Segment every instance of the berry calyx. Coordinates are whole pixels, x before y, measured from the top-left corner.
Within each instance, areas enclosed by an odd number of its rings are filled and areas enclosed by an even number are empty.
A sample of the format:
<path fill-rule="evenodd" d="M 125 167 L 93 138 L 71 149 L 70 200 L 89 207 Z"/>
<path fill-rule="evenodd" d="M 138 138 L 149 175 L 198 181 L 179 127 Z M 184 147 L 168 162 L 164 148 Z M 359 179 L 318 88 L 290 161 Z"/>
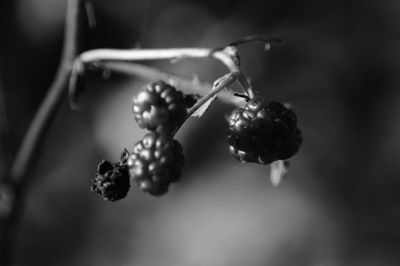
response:
<path fill-rule="evenodd" d="M 253 162 L 263 164 L 269 164 L 274 161 L 288 159 L 297 153 L 302 142 L 301 132 L 297 127 L 297 117 L 294 112 L 278 102 L 266 102 L 262 97 L 255 97 L 247 102 L 244 108 L 235 109 L 230 115 L 228 120 L 229 124 L 229 129 L 228 142 L 230 146 L 230 152 L 235 158 L 242 162 Z"/>
<path fill-rule="evenodd" d="M 134 114 L 134 118 L 140 127 L 166 134 L 170 134 L 179 127 L 186 117 L 187 112 L 183 94 L 172 86 L 162 81 L 158 81 L 149 84 L 142 88 L 136 96 L 134 97 L 132 109 Z"/>
<path fill-rule="evenodd" d="M 139 189 L 154 196 L 161 196 L 167 192 L 170 184 L 176 182 L 180 177 L 182 170 L 185 161 L 181 144 L 168 135 L 161 134 L 154 132 L 150 132 L 141 140 L 136 143 L 127 161 L 131 178 L 135 183 Z"/>
<path fill-rule="evenodd" d="M 129 172 L 126 163 L 120 162 L 113 164 L 106 160 L 102 160 L 98 166 L 96 175 L 92 182 L 91 191 L 97 193 L 101 196 L 106 200 L 112 201 L 116 201 L 125 198 L 130 188 L 129 177 Z"/>

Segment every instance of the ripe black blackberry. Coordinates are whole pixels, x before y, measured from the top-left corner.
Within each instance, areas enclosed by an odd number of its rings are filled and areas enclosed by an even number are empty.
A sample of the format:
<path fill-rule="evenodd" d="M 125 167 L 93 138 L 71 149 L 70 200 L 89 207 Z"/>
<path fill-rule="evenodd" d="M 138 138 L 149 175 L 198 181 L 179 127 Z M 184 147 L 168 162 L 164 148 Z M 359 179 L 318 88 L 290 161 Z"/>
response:
<path fill-rule="evenodd" d="M 99 163 L 96 175 L 93 181 L 92 180 L 91 190 L 96 193 L 102 196 L 105 200 L 114 201 L 119 200 L 125 197 L 130 189 L 129 176 L 129 172 L 126 163 L 120 162 L 113 164 L 108 161 L 104 160 Z"/>
<path fill-rule="evenodd" d="M 229 129 L 228 142 L 230 146 L 230 152 L 235 158 L 242 162 L 254 162 L 262 164 L 268 164 L 274 161 L 288 159 L 297 153 L 302 142 L 301 132 L 297 127 L 297 117 L 294 112 L 278 102 L 266 102 L 262 97 L 256 97 L 248 101 L 244 108 L 239 108 L 234 110 L 229 117 Z"/>
<path fill-rule="evenodd" d="M 173 132 L 185 119 L 187 112 L 183 94 L 172 86 L 162 81 L 158 81 L 149 84 L 142 88 L 133 100 L 133 105 L 132 109 L 134 114 L 134 117 L 140 127 L 159 132 L 169 134 Z"/>
<path fill-rule="evenodd" d="M 129 172 L 132 179 L 141 190 L 155 196 L 159 196 L 165 194 L 168 190 L 169 184 L 177 181 L 180 177 L 182 170 L 185 161 L 181 144 L 169 136 L 154 132 L 150 132 L 140 141 L 135 144 L 133 151 L 130 155 L 127 164 L 129 168 Z"/>

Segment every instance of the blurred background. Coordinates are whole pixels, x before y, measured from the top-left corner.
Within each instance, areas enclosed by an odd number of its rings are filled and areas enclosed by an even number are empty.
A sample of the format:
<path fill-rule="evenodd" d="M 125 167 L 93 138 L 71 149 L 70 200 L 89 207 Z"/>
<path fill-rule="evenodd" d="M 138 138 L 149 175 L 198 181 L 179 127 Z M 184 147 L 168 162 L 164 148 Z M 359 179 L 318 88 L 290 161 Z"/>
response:
<path fill-rule="evenodd" d="M 156 48 L 199 46 L 204 47 L 219 47 L 247 35 L 265 34 L 283 38 L 286 43 L 265 53 L 261 44 L 254 43 L 239 47 L 243 72 L 251 78 L 254 86 L 266 99 L 290 102 L 296 110 L 304 139 L 302 150 L 291 160 L 291 169 L 287 180 L 279 188 L 273 188 L 269 181 L 269 166 L 240 164 L 229 153 L 226 138 L 227 126 L 224 116 L 234 107 L 216 101 L 201 119 L 190 119 L 176 137 L 183 145 L 187 161 L 181 182 L 171 186 L 170 192 L 162 198 L 154 198 L 133 188 L 125 199 L 114 203 L 107 202 L 88 190 L 100 159 L 116 160 L 124 147 L 129 149 L 146 133 L 135 125 L 131 111 L 131 98 L 147 81 L 115 75 L 106 80 L 95 74 L 89 78 L 81 109 L 73 112 L 65 99 L 43 145 L 42 152 L 32 173 L 26 204 L 18 232 L 14 265 L 272 265 L 276 266 L 297 265 L 400 265 L 400 169 L 398 156 L 400 151 L 400 74 L 400 2 L 395 0 L 340 1 L 330 0 L 283 1 L 275 0 L 256 1 L 130 0 L 92 0 L 98 24 L 86 46 L 90 48 L 108 47 L 121 48 L 143 47 Z M 0 174 L 4 172 L 14 156 L 17 148 L 55 73 L 60 57 L 66 0 L 18 0 L 0 2 Z M 219 63 L 208 60 L 183 60 L 175 64 L 168 62 L 153 62 L 152 66 L 190 78 L 196 75 L 203 81 L 211 82 L 226 71 Z"/>

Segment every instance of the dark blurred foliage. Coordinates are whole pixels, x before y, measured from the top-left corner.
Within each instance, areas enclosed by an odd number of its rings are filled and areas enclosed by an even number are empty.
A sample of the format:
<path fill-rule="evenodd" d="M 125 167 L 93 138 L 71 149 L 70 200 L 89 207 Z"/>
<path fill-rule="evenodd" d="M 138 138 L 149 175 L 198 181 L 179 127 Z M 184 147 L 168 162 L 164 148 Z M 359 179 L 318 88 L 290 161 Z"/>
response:
<path fill-rule="evenodd" d="M 115 160 L 124 147 L 130 148 L 145 132 L 136 127 L 130 112 L 130 98 L 145 82 L 114 75 L 105 81 L 98 75 L 90 76 L 81 111 L 72 111 L 65 100 L 43 146 L 41 156 L 31 175 L 31 182 L 19 233 L 16 254 L 17 265 L 400 265 L 400 186 L 398 156 L 400 149 L 400 96 L 399 91 L 400 4 L 397 0 L 299 1 L 229 1 L 93 0 L 98 24 L 90 39 L 89 47 L 175 47 L 196 46 L 219 47 L 243 36 L 253 34 L 266 34 L 280 37 L 286 40 L 285 44 L 265 53 L 259 43 L 240 47 L 242 69 L 252 80 L 254 85 L 266 98 L 291 103 L 298 114 L 304 137 L 304 144 L 300 153 L 293 158 L 288 180 L 279 189 L 272 188 L 268 181 L 268 167 L 238 164 L 229 154 L 225 140 L 226 126 L 223 116 L 233 108 L 216 102 L 201 119 L 190 119 L 177 136 L 184 146 L 187 162 L 183 181 L 173 186 L 167 197 L 153 199 L 132 189 L 127 199 L 110 204 L 89 191 L 90 180 L 94 175 L 97 163 L 104 157 Z M 51 81 L 57 66 L 61 47 L 65 0 L 19 0 L 0 2 L 0 95 L 1 129 L 0 166 L 1 173 L 8 166 L 23 136 Z M 152 65 L 191 78 L 195 73 L 203 80 L 212 81 L 226 71 L 218 63 L 207 60 L 185 60 L 176 64 L 161 62 Z"/>

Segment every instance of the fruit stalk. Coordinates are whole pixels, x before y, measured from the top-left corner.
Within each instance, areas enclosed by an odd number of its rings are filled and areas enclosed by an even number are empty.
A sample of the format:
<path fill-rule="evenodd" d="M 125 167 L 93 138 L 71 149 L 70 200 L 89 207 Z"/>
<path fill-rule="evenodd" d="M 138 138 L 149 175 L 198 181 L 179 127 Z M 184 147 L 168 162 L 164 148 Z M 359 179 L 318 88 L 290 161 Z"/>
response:
<path fill-rule="evenodd" d="M 194 112 L 209 100 L 213 97 L 217 95 L 219 93 L 224 89 L 234 82 L 238 80 L 240 73 L 238 72 L 232 72 L 228 74 L 227 74 L 216 81 L 213 86 L 212 90 L 202 98 L 188 111 L 187 118 L 191 116 Z"/>

